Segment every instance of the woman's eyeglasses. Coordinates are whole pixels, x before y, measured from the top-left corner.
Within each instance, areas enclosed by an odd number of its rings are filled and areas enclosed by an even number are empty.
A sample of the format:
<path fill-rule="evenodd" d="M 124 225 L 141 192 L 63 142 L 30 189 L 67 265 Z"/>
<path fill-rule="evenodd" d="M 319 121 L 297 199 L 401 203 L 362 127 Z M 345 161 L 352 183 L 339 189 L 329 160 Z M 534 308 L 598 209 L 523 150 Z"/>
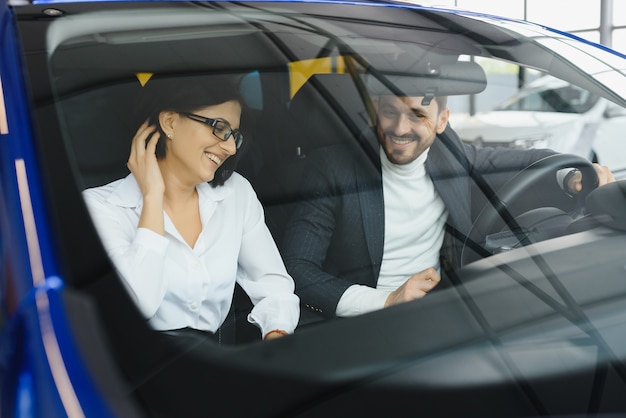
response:
<path fill-rule="evenodd" d="M 233 130 L 228 122 L 220 120 L 205 117 L 191 113 L 183 112 L 181 114 L 193 120 L 212 127 L 212 133 L 218 138 L 226 142 L 232 135 L 237 149 L 239 149 L 243 142 L 243 134 L 238 130 Z"/>

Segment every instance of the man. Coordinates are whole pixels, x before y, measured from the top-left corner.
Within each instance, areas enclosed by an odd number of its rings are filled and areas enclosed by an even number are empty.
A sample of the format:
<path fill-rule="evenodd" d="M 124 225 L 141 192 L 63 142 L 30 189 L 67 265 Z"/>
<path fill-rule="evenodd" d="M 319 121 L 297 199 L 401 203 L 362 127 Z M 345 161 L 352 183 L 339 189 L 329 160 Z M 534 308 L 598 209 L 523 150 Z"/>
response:
<path fill-rule="evenodd" d="M 306 308 L 326 318 L 357 315 L 423 297 L 440 283 L 443 272 L 459 266 L 459 254 L 463 237 L 471 229 L 469 169 L 485 174 L 509 173 L 508 178 L 535 161 L 555 153 L 548 150 L 522 150 L 480 149 L 464 144 L 448 126 L 449 110 L 446 106 L 446 98 L 400 97 L 390 94 L 376 97 L 373 104 L 377 117 L 376 127 L 365 136 L 379 145 L 375 156 L 342 145 L 323 148 L 309 162 L 310 172 L 306 174 L 303 189 L 311 193 L 300 204 L 286 230 L 283 256 L 289 272 L 296 282 L 296 291 Z M 596 166 L 601 184 L 614 180 L 610 172 L 604 167 Z M 581 186 L 579 182 L 571 185 L 575 190 Z"/>

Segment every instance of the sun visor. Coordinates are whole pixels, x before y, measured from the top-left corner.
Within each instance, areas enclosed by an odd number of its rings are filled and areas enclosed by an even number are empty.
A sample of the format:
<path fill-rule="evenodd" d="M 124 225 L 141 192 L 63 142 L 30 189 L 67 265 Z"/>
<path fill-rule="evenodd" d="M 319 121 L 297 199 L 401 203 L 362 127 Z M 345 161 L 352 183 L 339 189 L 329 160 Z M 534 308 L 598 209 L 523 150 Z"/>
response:
<path fill-rule="evenodd" d="M 366 74 L 366 84 L 370 93 L 374 95 L 391 94 L 402 96 L 410 96 L 427 97 L 476 94 L 482 92 L 486 87 L 486 76 L 482 67 L 474 62 L 464 61 L 442 64 L 438 66 L 427 66 L 420 71 L 410 72 L 375 72 Z"/>

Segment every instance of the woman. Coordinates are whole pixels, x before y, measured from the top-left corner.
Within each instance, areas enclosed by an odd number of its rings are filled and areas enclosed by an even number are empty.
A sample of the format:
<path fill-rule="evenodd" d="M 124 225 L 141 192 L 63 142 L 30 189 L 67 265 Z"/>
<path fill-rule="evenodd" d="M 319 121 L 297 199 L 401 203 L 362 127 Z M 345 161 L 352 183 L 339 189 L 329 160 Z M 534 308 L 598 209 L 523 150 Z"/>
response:
<path fill-rule="evenodd" d="M 293 281 L 287 273 L 272 237 L 264 222 L 263 209 L 248 181 L 233 171 L 238 150 L 243 142 L 243 135 L 238 131 L 242 110 L 236 84 L 222 78 L 209 80 L 149 81 L 148 118 L 138 129 L 133 139 L 127 165 L 131 173 L 127 177 L 103 186 L 86 190 L 84 196 L 107 251 L 149 323 L 156 330 L 194 329 L 215 333 L 225 320 L 232 303 L 235 281 L 240 284 L 255 305 L 247 320 L 260 328 L 263 339 L 272 339 L 293 332 L 299 318 L 299 299 L 295 296 Z"/>

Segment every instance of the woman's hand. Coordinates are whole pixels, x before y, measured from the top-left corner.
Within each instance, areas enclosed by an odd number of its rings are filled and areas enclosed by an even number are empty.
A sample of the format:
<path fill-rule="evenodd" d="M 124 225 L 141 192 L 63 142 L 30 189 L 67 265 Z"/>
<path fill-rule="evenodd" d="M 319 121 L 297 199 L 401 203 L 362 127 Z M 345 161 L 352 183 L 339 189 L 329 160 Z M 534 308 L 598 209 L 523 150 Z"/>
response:
<path fill-rule="evenodd" d="M 156 147 L 160 134 L 154 125 L 148 125 L 147 120 L 138 129 L 132 141 L 131 150 L 127 165 L 129 169 L 133 174 L 141 190 L 144 199 L 151 198 L 156 198 L 162 200 L 164 191 L 164 183 L 155 153 Z"/>
<path fill-rule="evenodd" d="M 164 228 L 163 204 L 165 187 L 163 177 L 155 153 L 156 147 L 160 134 L 154 125 L 148 125 L 147 120 L 138 129 L 132 141 L 131 150 L 127 165 L 137 182 L 143 196 L 143 206 L 141 215 L 139 221 L 138 228 L 147 228 L 161 235 L 165 235 Z"/>
<path fill-rule="evenodd" d="M 278 329 L 275 330 L 270 331 L 264 336 L 263 340 L 265 340 L 265 341 L 283 337 L 289 334 L 286 331 Z"/>

